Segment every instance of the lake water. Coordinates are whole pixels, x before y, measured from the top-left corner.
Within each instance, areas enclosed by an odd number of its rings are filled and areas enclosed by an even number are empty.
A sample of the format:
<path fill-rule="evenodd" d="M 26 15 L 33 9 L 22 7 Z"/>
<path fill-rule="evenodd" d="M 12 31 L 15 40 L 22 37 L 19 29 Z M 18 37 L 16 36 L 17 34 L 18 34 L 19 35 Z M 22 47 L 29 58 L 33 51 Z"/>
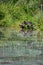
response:
<path fill-rule="evenodd" d="M 2 30 L 3 34 L 3 36 L 1 33 L 0 38 L 0 65 L 43 65 L 43 36 L 42 35 L 40 36 L 38 35 L 37 37 L 37 34 L 32 35 L 34 34 L 30 35 L 28 33 L 25 37 L 23 34 L 15 32 L 15 31 L 11 29 L 3 30 L 5 29 L 0 29 L 1 32 Z M 38 36 L 39 36 L 39 37 L 38 38 Z"/>

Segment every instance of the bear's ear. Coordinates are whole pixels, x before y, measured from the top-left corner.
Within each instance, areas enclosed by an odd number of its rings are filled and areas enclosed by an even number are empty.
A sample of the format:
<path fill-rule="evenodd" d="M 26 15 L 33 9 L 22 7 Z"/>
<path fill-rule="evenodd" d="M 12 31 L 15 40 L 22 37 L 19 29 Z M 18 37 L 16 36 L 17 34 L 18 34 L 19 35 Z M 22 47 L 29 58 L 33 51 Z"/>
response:
<path fill-rule="evenodd" d="M 1 10 L 0 13 L 0 20 L 4 19 L 5 15 Z"/>
<path fill-rule="evenodd" d="M 28 25 L 28 21 L 24 21 L 24 24 L 27 25 Z"/>

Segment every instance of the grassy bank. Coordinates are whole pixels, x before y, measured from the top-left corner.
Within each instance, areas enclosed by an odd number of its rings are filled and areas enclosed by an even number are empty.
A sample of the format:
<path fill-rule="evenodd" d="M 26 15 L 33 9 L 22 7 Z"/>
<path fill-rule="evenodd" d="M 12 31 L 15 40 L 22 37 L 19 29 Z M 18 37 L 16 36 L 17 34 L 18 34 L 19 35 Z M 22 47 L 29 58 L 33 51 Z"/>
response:
<path fill-rule="evenodd" d="M 13 1 L 15 0 L 10 0 L 6 2 L 4 0 L 0 2 L 0 28 L 1 26 L 5 27 L 9 27 L 13 28 L 17 30 L 20 30 L 19 24 L 20 24 L 25 20 L 26 21 L 30 21 L 36 26 L 34 26 L 36 29 L 43 30 L 43 14 L 42 16 L 43 12 L 43 8 L 38 6 L 41 6 L 40 2 L 41 4 L 41 0 L 37 0 L 39 1 L 35 0 L 30 1 L 32 0 L 27 1 L 29 0 L 25 0 L 21 1 L 23 0 L 19 0 Z"/>

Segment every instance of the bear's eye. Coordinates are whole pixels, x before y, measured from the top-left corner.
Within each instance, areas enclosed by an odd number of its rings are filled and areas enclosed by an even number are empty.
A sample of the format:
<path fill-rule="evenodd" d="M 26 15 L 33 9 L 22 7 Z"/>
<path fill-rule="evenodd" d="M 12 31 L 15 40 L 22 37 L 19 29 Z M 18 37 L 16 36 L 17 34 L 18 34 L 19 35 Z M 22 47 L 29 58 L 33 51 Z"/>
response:
<path fill-rule="evenodd" d="M 30 27 L 31 26 L 27 25 L 27 29 L 30 29 Z"/>

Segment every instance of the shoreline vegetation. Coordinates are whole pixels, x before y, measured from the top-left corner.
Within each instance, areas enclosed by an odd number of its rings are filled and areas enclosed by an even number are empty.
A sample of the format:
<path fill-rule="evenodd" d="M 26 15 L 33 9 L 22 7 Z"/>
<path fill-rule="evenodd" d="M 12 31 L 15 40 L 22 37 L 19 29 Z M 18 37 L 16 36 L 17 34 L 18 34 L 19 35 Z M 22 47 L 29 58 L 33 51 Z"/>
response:
<path fill-rule="evenodd" d="M 30 33 L 30 35 L 35 33 L 32 33 L 32 31 L 33 31 L 32 28 L 35 29 L 34 31 L 36 31 L 36 37 L 38 32 L 39 33 L 38 37 L 40 38 L 42 35 L 40 36 L 40 32 L 43 31 L 43 0 L 7 0 L 5 1 L 5 0 L 2 0 L 0 1 L 0 39 L 3 38 L 3 37 L 7 39 L 8 37 L 10 37 L 11 34 L 12 39 L 16 39 L 17 38 L 18 39 L 18 37 L 19 37 L 20 40 L 20 37 L 19 36 L 21 35 L 21 37 L 24 40 L 25 37 L 26 35 L 28 36 L 29 34 Z M 26 34 L 29 30 L 32 30 L 31 32 L 28 33 L 28 34 Z M 34 26 L 32 27 L 32 25 L 30 23 L 32 23 Z M 27 23 L 26 25 L 25 23 Z M 30 24 L 28 25 L 28 23 Z M 20 32 L 22 30 L 22 32 Z M 17 33 L 15 33 L 17 31 Z M 23 38 L 22 36 L 24 36 Z M 25 23 L 24 22 L 25 21 Z M 29 23 L 29 22 L 31 22 Z M 17 35 L 18 34 L 18 36 Z M 15 36 L 15 38 L 14 37 Z M 23 23 L 23 24 L 22 23 Z M 15 32 L 14 31 L 15 31 Z M 19 32 L 19 33 L 18 32 Z M 42 37 L 43 38 L 43 37 Z M 26 40 L 27 40 L 27 39 Z"/>
<path fill-rule="evenodd" d="M 22 22 L 26 21 L 30 21 L 30 22 L 34 23 L 34 28 L 35 26 L 36 30 L 42 30 L 43 32 L 43 1 L 41 0 L 36 1 L 38 0 L 31 0 L 33 1 L 29 0 L 30 1 L 26 0 L 8 0 L 10 1 L 6 0 L 7 1 L 3 0 L 1 1 L 0 2 L 0 27 L 8 27 L 16 29 L 17 31 L 20 30 L 20 26 L 19 26 Z M 42 6 L 41 7 L 41 5 L 42 5 Z"/>

